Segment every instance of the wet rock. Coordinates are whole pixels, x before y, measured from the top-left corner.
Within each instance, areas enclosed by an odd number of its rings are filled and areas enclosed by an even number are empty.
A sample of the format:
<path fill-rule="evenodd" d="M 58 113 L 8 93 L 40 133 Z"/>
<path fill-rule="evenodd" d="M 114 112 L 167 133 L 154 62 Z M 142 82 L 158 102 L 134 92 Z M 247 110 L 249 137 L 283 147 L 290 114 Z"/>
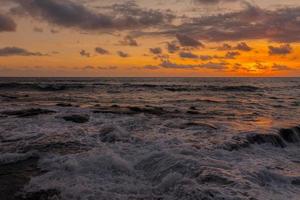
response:
<path fill-rule="evenodd" d="M 298 127 L 294 127 L 296 128 L 288 129 L 282 129 L 279 131 L 279 135 L 286 141 L 290 143 L 295 143 L 300 141 L 300 128 Z"/>
<path fill-rule="evenodd" d="M 87 123 L 89 120 L 89 116 L 85 115 L 68 115 L 70 116 L 65 116 L 62 118 L 66 121 L 68 121 L 76 123 Z"/>
<path fill-rule="evenodd" d="M 23 195 L 20 195 L 15 198 L 15 200 L 58 200 L 63 199 L 60 196 L 60 192 L 54 189 L 50 190 L 42 190 L 37 192 L 33 192 L 27 193 Z"/>
<path fill-rule="evenodd" d="M 36 176 L 41 174 L 41 170 L 37 166 L 39 158 L 35 156 L 33 156 L 27 159 L 11 163 L 5 164 L 0 165 L 0 199 L 7 200 L 14 200 L 19 198 L 16 198 L 16 194 L 17 194 L 22 191 L 23 187 L 29 182 L 31 177 Z"/>
<path fill-rule="evenodd" d="M 56 112 L 51 110 L 45 109 L 36 108 L 32 108 L 30 109 L 19 110 L 13 111 L 5 111 L 1 113 L 5 115 L 10 115 L 20 117 L 18 118 L 27 117 L 31 117 L 44 114 L 51 114 Z"/>
<path fill-rule="evenodd" d="M 282 148 L 286 147 L 286 145 L 282 138 L 277 134 L 261 134 L 251 133 L 246 136 L 247 141 L 252 144 L 263 144 L 267 143 L 271 144 L 276 147 L 280 147 Z"/>
<path fill-rule="evenodd" d="M 71 107 L 74 106 L 70 103 L 57 103 L 56 106 L 61 107 Z"/>
<path fill-rule="evenodd" d="M 157 107 L 128 107 L 129 110 L 137 113 L 143 113 L 157 115 L 164 114 L 164 112 L 163 108 Z"/>
<path fill-rule="evenodd" d="M 300 186 L 300 177 L 298 178 L 297 178 L 291 181 L 292 184 L 298 186 Z"/>
<path fill-rule="evenodd" d="M 225 177 L 223 177 L 217 174 L 206 174 L 208 175 L 201 176 L 198 178 L 198 182 L 201 184 L 207 183 L 211 183 L 223 185 L 229 185 L 234 183 L 234 182 Z"/>
<path fill-rule="evenodd" d="M 194 115 L 200 114 L 198 111 L 192 110 L 189 110 L 185 113 L 189 114 Z"/>

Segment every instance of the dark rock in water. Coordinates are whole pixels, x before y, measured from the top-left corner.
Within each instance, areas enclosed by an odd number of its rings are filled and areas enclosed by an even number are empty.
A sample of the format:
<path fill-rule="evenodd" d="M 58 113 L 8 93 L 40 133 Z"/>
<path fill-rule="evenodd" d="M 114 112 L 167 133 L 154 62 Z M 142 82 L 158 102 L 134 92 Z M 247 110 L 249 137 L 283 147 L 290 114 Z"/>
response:
<path fill-rule="evenodd" d="M 282 129 L 279 131 L 279 135 L 286 141 L 290 143 L 295 143 L 300 141 L 300 128 L 298 127 L 294 127 L 296 128 L 288 129 Z"/>
<path fill-rule="evenodd" d="M 144 107 L 128 107 L 129 110 L 137 113 L 144 113 L 157 115 L 164 114 L 164 112 L 163 108 L 157 107 L 146 107 L 148 108 Z"/>
<path fill-rule="evenodd" d="M 190 110 L 196 110 L 198 109 L 194 106 L 192 106 L 191 105 Z"/>
<path fill-rule="evenodd" d="M 120 108 L 120 106 L 115 104 L 110 106 L 112 107 L 110 108 Z"/>
<path fill-rule="evenodd" d="M 70 121 L 76 123 L 85 123 L 89 121 L 89 116 L 83 115 L 68 115 L 70 116 L 65 116 L 62 118 L 66 121 Z"/>
<path fill-rule="evenodd" d="M 190 110 L 189 110 L 185 113 L 195 115 L 200 114 L 198 111 Z"/>
<path fill-rule="evenodd" d="M 1 94 L 0 93 L 0 97 L 8 99 L 18 99 L 18 97 L 9 95 Z"/>
<path fill-rule="evenodd" d="M 298 178 L 291 181 L 291 182 L 293 185 L 300 186 L 300 177 Z"/>
<path fill-rule="evenodd" d="M 15 198 L 17 200 L 50 200 L 54 199 L 57 200 L 63 199 L 60 196 L 60 192 L 54 189 L 50 190 L 42 190 L 37 192 L 33 192 L 27 193 L 23 195 L 20 195 Z"/>
<path fill-rule="evenodd" d="M 32 109 L 28 109 L 13 111 L 6 111 L 2 112 L 2 114 L 7 115 L 11 115 L 19 117 L 30 117 L 43 114 L 51 114 L 56 112 L 54 111 L 45 109 L 35 108 L 30 108 Z"/>
<path fill-rule="evenodd" d="M 283 148 L 287 146 L 286 145 L 282 138 L 277 134 L 261 134 L 251 133 L 246 136 L 247 141 L 252 144 L 261 144 L 268 143 L 274 145 L 272 146 L 281 147 Z"/>
<path fill-rule="evenodd" d="M 11 163 L 0 165 L 0 199 L 3 200 L 10 200 L 21 199 L 14 196 L 18 193 L 21 192 L 24 186 L 29 182 L 31 177 L 36 176 L 41 174 L 41 172 L 37 165 L 38 163 L 39 158 L 37 157 L 30 157 L 28 159 Z"/>
<path fill-rule="evenodd" d="M 213 183 L 223 185 L 229 185 L 234 183 L 234 181 L 232 181 L 225 177 L 223 177 L 217 174 L 208 174 L 202 177 L 201 176 L 198 178 L 198 182 L 201 184 L 206 183 Z"/>
<path fill-rule="evenodd" d="M 56 106 L 61 107 L 71 107 L 74 106 L 70 103 L 57 103 Z"/>

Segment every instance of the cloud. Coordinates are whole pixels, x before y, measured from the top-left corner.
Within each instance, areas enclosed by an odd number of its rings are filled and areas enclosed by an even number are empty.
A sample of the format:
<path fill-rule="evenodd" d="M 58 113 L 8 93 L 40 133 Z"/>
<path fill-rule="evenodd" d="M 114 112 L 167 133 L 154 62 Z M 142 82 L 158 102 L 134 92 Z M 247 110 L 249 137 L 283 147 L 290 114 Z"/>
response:
<path fill-rule="evenodd" d="M 45 55 L 39 52 L 31 52 L 25 49 L 17 47 L 6 47 L 1 49 L 0 50 L 0 56 L 45 56 Z"/>
<path fill-rule="evenodd" d="M 129 57 L 129 54 L 125 52 L 121 51 L 118 51 L 117 53 L 120 57 L 125 58 Z"/>
<path fill-rule="evenodd" d="M 19 10 L 23 10 L 28 15 L 34 18 L 46 21 L 52 24 L 65 27 L 81 29 L 82 30 L 125 30 L 162 25 L 168 23 L 174 19 L 174 17 L 171 13 L 154 10 L 143 9 L 138 6 L 133 1 L 121 4 L 115 4 L 108 8 L 106 12 L 98 13 L 94 12 L 78 2 L 67 0 L 21 0 L 23 1 L 15 0 L 13 1 L 19 5 Z"/>
<path fill-rule="evenodd" d="M 285 65 L 273 64 L 272 69 L 274 71 L 284 71 L 291 70 L 293 69 Z"/>
<path fill-rule="evenodd" d="M 96 47 L 95 50 L 95 52 L 101 55 L 104 55 L 109 54 L 109 50 L 108 52 L 107 50 L 100 47 Z"/>
<path fill-rule="evenodd" d="M 91 56 L 90 53 L 85 50 L 81 50 L 80 53 L 81 56 L 86 57 L 90 57 Z"/>
<path fill-rule="evenodd" d="M 121 45 L 130 46 L 136 46 L 134 47 L 138 46 L 138 42 L 131 36 L 125 36 L 127 37 L 123 37 L 125 38 L 121 41 L 120 42 Z"/>
<path fill-rule="evenodd" d="M 175 69 L 194 69 L 200 66 L 198 65 L 191 65 L 179 64 L 173 63 L 169 61 L 164 61 L 159 65 L 164 68 Z"/>
<path fill-rule="evenodd" d="M 190 52 L 180 52 L 179 55 L 181 58 L 186 58 L 195 59 L 199 58 L 198 55 L 194 54 Z"/>
<path fill-rule="evenodd" d="M 249 46 L 248 45 L 248 44 L 244 42 L 242 42 L 238 44 L 237 45 L 233 50 L 245 51 L 248 52 L 246 51 L 250 51 L 253 49 Z"/>
<path fill-rule="evenodd" d="M 201 17 L 195 17 L 179 25 L 165 31 L 166 34 L 171 35 L 175 35 L 179 33 L 190 36 L 195 39 L 218 42 L 219 41 L 234 41 L 256 39 L 266 39 L 271 41 L 288 42 L 300 42 L 300 7 L 284 8 L 272 10 L 264 9 L 248 4 L 243 10 Z"/>
<path fill-rule="evenodd" d="M 159 47 L 155 48 L 150 48 L 149 51 L 153 54 L 157 54 L 155 55 L 162 54 L 162 49 Z"/>
<path fill-rule="evenodd" d="M 225 70 L 227 67 L 227 63 L 223 62 L 218 63 L 212 62 L 211 62 L 204 64 L 200 65 L 200 67 L 208 69 L 219 70 Z"/>
<path fill-rule="evenodd" d="M 0 15 L 0 32 L 12 32 L 16 30 L 16 23 L 10 18 L 1 14 Z"/>
<path fill-rule="evenodd" d="M 234 59 L 241 54 L 238 52 L 234 52 L 230 51 L 232 52 L 227 52 L 225 56 L 226 59 Z"/>
<path fill-rule="evenodd" d="M 206 5 L 213 5 L 221 3 L 224 3 L 237 2 L 241 0 L 193 0 L 193 2 Z"/>
<path fill-rule="evenodd" d="M 167 42 L 167 49 L 169 53 L 174 53 L 180 50 L 180 47 L 174 42 Z"/>
<path fill-rule="evenodd" d="M 284 44 L 286 45 L 282 45 L 278 47 L 270 46 L 269 47 L 269 55 L 286 55 L 292 53 L 293 49 L 292 48 L 289 44 Z"/>
<path fill-rule="evenodd" d="M 204 47 L 204 45 L 202 43 L 195 39 L 187 35 L 181 34 L 176 34 L 176 37 L 181 46 L 186 47 Z"/>
<path fill-rule="evenodd" d="M 210 62 L 202 64 L 192 65 L 183 64 L 179 64 L 168 61 L 163 61 L 160 65 L 161 67 L 171 69 L 194 69 L 201 68 L 215 70 L 219 71 L 220 70 L 225 70 L 227 67 L 227 63 L 221 62 L 220 63 Z"/>
<path fill-rule="evenodd" d="M 247 44 L 248 43 L 242 42 L 240 44 L 239 42 L 236 46 L 232 46 L 226 43 L 221 46 L 217 48 L 217 50 L 222 51 L 244 51 L 246 52 L 254 50 Z"/>

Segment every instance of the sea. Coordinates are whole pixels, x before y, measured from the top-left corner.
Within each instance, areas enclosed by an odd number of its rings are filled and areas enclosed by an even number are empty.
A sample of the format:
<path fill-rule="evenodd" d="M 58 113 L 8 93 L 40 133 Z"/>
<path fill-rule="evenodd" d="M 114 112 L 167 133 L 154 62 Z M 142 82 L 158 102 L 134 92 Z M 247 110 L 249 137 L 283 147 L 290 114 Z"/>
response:
<path fill-rule="evenodd" d="M 51 200 L 193 200 L 300 200 L 300 78 L 0 78 L 0 200 L 29 200 L 34 199 Z"/>

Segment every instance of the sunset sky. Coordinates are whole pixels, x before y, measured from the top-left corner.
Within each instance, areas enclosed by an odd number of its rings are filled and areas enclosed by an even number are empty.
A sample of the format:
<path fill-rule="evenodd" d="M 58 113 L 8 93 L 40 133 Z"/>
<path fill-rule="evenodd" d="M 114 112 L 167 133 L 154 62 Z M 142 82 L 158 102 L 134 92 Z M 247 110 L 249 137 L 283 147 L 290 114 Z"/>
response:
<path fill-rule="evenodd" d="M 60 76 L 64 77 L 87 76 L 118 76 L 135 76 L 149 77 L 164 76 L 179 77 L 200 76 L 300 76 L 300 0 L 294 0 L 150 0 L 135 0 L 130 1 L 112 0 L 0 0 L 0 76 Z"/>

